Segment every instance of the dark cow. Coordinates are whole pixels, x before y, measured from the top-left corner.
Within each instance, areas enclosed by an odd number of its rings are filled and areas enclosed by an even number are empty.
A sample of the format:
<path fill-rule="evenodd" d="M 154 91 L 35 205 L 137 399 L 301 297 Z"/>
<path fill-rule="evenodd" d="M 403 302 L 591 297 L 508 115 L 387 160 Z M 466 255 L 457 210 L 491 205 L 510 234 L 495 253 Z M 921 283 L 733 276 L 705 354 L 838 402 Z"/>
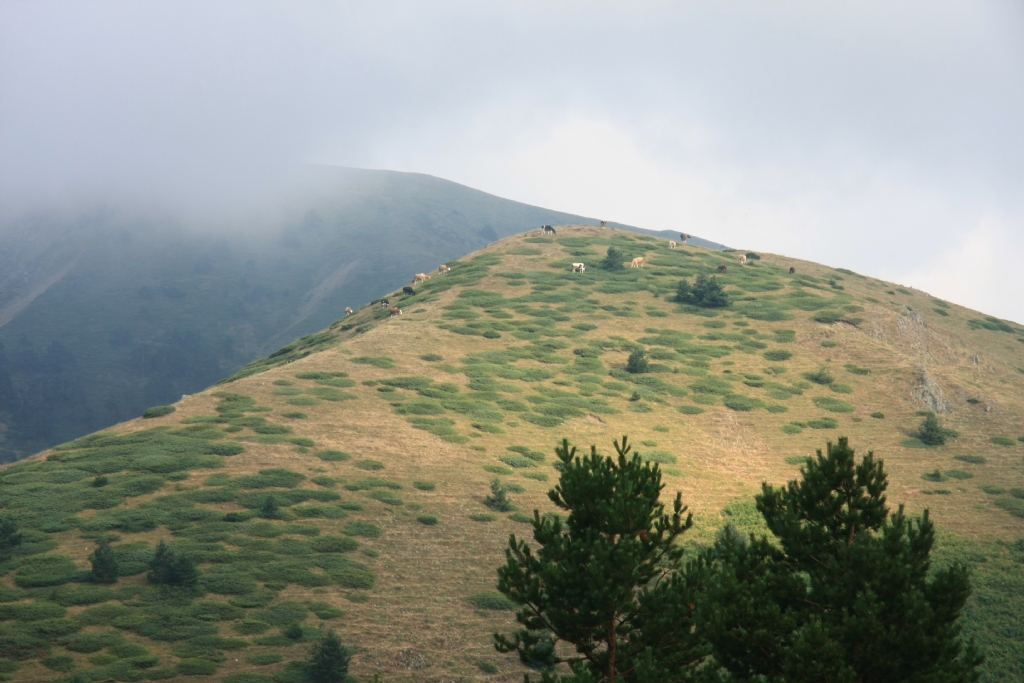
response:
<path fill-rule="evenodd" d="M 691 235 L 683 233 L 680 233 L 680 240 L 685 243 L 691 236 Z"/>
<path fill-rule="evenodd" d="M 718 267 L 718 271 L 724 274 L 727 270 L 727 265 L 725 264 L 720 264 Z"/>
<path fill-rule="evenodd" d="M 404 286 L 402 289 L 403 293 L 407 294 L 408 295 L 413 295 L 415 294 L 415 290 L 410 286 Z"/>
<path fill-rule="evenodd" d="M 544 234 L 556 234 L 556 233 L 555 229 L 551 226 L 549 225 L 545 225 L 541 227 Z"/>
<path fill-rule="evenodd" d="M 390 304 L 389 300 L 385 299 L 382 299 L 380 303 L 382 308 L 389 308 Z"/>
<path fill-rule="evenodd" d="M 795 267 L 790 267 L 789 269 L 789 273 L 791 274 L 795 274 Z"/>

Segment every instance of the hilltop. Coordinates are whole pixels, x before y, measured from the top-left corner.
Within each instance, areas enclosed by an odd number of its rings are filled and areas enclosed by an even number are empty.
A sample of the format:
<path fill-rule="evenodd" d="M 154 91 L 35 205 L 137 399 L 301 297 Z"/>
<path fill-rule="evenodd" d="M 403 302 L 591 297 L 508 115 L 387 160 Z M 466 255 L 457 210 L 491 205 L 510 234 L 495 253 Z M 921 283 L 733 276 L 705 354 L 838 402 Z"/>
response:
<path fill-rule="evenodd" d="M 531 226 L 594 220 L 511 201 L 448 181 L 421 174 L 312 166 L 265 204 L 272 207 L 258 216 L 236 217 L 230 214 L 200 224 L 181 210 L 164 212 L 113 205 L 77 214 L 46 210 L 0 226 L 0 462 L 10 461 L 140 414 L 146 407 L 198 391 L 296 337 L 320 331 L 352 307 L 408 282 L 412 273 L 424 271 Z"/>
<path fill-rule="evenodd" d="M 66 672 L 82 672 L 94 680 L 191 679 L 203 673 L 231 683 L 294 681 L 288 662 L 302 659 L 317 624 L 326 623 L 357 651 L 352 672 L 363 681 L 379 670 L 387 681 L 522 680 L 522 666 L 492 649 L 488 634 L 512 627 L 507 603 L 492 591 L 509 533 L 529 534 L 524 514 L 553 509 L 545 494 L 557 478 L 552 449 L 561 438 L 609 452 L 612 439 L 627 434 L 645 458 L 662 464 L 669 492 L 681 491 L 697 522 L 687 543 L 707 543 L 727 520 L 746 532 L 760 530 L 751 498 L 761 483 L 794 479 L 804 458 L 840 435 L 884 460 L 890 476 L 889 502 L 916 514 L 928 507 L 942 533 L 937 562 L 967 561 L 977 582 L 966 627 L 989 651 L 985 680 L 1012 680 L 1024 674 L 1019 615 L 1024 592 L 1024 327 L 853 272 L 763 253 L 719 252 L 622 231 L 561 225 L 556 236 L 525 233 L 503 239 L 452 263 L 450 275 L 435 274 L 412 295 L 391 292 L 312 336 L 292 343 L 210 388 L 131 421 L 46 451 L 0 471 L 0 503 L 25 534 L 23 543 L 4 564 L 0 633 L 0 668 L 20 681 L 54 680 Z M 198 563 L 202 597 L 169 597 L 145 582 L 145 566 L 160 538 Z M 678 282 L 712 272 L 733 299 L 726 309 L 705 309 L 673 301 Z M 126 574 L 111 588 L 83 582 L 88 556 L 102 536 L 110 540 Z M 959 433 L 942 447 L 926 447 L 915 435 L 925 410 Z M 510 486 L 517 512 L 497 514 L 482 504 L 495 476 Z M 628 260 L 643 255 L 646 267 L 606 271 L 596 267 L 612 245 Z M 636 348 L 649 357 L 647 372 L 634 374 L 624 368 Z M 572 262 L 586 262 L 586 273 L 570 273 Z M 392 318 L 379 299 L 403 310 Z"/>

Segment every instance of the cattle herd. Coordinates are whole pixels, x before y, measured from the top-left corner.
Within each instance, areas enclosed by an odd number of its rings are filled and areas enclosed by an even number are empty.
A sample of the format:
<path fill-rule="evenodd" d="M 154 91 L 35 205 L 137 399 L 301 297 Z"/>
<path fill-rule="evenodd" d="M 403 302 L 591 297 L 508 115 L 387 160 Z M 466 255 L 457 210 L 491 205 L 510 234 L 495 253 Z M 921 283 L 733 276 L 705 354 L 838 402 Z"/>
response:
<path fill-rule="evenodd" d="M 391 306 L 389 300 L 384 299 L 380 302 L 382 307 L 389 310 L 390 317 L 394 318 L 403 314 L 400 308 Z M 431 276 L 424 273 L 416 273 L 411 284 L 425 283 Z M 580 262 L 571 263 L 571 273 L 584 273 L 586 269 L 584 263 Z M 634 257 L 630 263 L 630 268 L 644 268 L 644 257 Z M 441 264 L 438 268 L 438 274 L 446 276 L 452 269 L 446 264 Z M 543 234 L 556 234 L 554 227 L 549 225 L 545 225 L 540 228 Z M 407 285 L 402 288 L 403 295 L 415 295 L 415 288 Z M 685 243 L 693 236 L 685 233 L 680 233 L 680 242 Z M 743 265 L 748 263 L 747 255 L 740 255 L 738 264 Z M 723 273 L 727 272 L 727 265 L 723 263 L 718 266 L 718 272 Z M 677 249 L 677 242 L 673 240 L 668 240 L 669 249 Z M 346 306 L 345 311 L 346 317 L 354 313 L 352 308 Z M 789 267 L 789 274 L 795 274 L 795 267 Z M 606 227 L 606 220 L 600 222 L 601 227 Z"/>

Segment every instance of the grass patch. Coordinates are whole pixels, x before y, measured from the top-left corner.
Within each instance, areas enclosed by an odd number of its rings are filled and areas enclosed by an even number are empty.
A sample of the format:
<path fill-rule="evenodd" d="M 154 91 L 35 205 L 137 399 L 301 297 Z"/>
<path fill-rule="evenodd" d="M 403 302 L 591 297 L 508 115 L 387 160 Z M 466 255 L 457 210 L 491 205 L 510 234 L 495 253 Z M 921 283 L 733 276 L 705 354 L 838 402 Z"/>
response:
<path fill-rule="evenodd" d="M 350 521 L 344 526 L 343 533 L 350 536 L 356 536 L 368 538 L 379 538 L 382 532 L 380 527 L 370 522 L 362 521 Z"/>
<path fill-rule="evenodd" d="M 438 522 L 438 517 L 431 515 L 422 515 L 417 517 L 417 521 L 422 524 L 428 526 L 435 526 Z"/>
<path fill-rule="evenodd" d="M 493 591 L 487 591 L 474 594 L 466 598 L 467 602 L 479 609 L 495 611 L 510 611 L 515 609 L 515 603 L 499 592 Z"/>
<path fill-rule="evenodd" d="M 1011 446 L 1015 445 L 1015 440 L 1009 437 L 1005 436 L 990 436 L 990 442 L 996 445 L 1005 446 Z"/>
<path fill-rule="evenodd" d="M 330 462 L 341 462 L 349 460 L 351 456 L 347 453 L 342 451 L 328 449 L 315 452 L 314 455 L 319 459 Z"/>
<path fill-rule="evenodd" d="M 358 356 L 350 359 L 351 362 L 359 364 L 370 365 L 377 368 L 386 369 L 395 368 L 395 363 L 393 359 L 386 356 Z"/>
<path fill-rule="evenodd" d="M 813 397 L 812 402 L 818 407 L 829 412 L 844 413 L 854 412 L 855 408 L 853 405 L 843 400 L 832 397 Z"/>
<path fill-rule="evenodd" d="M 834 418 L 824 417 L 807 421 L 807 426 L 814 429 L 834 429 L 838 427 L 838 421 Z"/>
<path fill-rule="evenodd" d="M 959 461 L 977 465 L 982 465 L 987 462 L 985 456 L 971 455 L 958 455 L 953 458 Z"/>
<path fill-rule="evenodd" d="M 477 513 L 473 514 L 470 514 L 469 517 L 472 521 L 481 522 L 491 522 L 496 520 L 497 516 L 493 514 L 489 513 Z"/>
<path fill-rule="evenodd" d="M 151 407 L 144 411 L 142 415 L 143 418 L 148 419 L 156 418 L 168 415 L 176 411 L 176 407 L 171 405 L 160 405 Z"/>

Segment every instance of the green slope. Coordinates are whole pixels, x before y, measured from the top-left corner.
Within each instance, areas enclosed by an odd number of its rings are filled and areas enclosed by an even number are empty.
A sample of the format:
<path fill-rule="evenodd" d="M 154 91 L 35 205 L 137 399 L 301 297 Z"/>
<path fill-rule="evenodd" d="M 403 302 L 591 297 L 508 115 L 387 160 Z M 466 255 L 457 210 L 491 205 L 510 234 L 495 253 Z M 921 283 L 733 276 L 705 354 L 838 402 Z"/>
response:
<path fill-rule="evenodd" d="M 611 439 L 627 433 L 647 458 L 663 464 L 669 494 L 679 491 L 696 516 L 689 543 L 707 543 L 727 520 L 750 532 L 759 529 L 751 500 L 763 480 L 780 483 L 796 476 L 801 459 L 843 433 L 859 451 L 874 450 L 890 474 L 889 503 L 915 514 L 928 507 L 942 534 L 935 562 L 964 561 L 972 568 L 977 588 L 965 626 L 988 652 L 984 681 L 1019 680 L 1024 671 L 1020 614 L 1024 598 L 1024 349 L 1022 327 L 857 274 L 768 254 L 741 268 L 736 254 L 686 247 L 671 251 L 664 240 L 581 226 L 561 228 L 557 237 L 512 236 L 451 264 L 452 274 L 434 277 L 413 296 L 386 294 L 404 312 L 396 319 L 374 304 L 324 329 L 320 345 L 267 358 L 235 379 L 178 401 L 169 409 L 69 443 L 0 470 L 0 505 L 25 533 L 24 543 L 0 565 L 0 666 L 17 680 L 42 681 L 77 672 L 91 680 L 187 679 L 203 672 L 228 683 L 294 681 L 317 625 L 330 625 L 356 650 L 352 671 L 362 681 L 381 671 L 387 681 L 521 679 L 522 665 L 493 651 L 488 634 L 511 629 L 512 617 L 492 591 L 508 533 L 524 534 L 523 514 L 552 508 L 545 494 L 557 477 L 551 451 L 561 437 L 607 451 Z M 199 565 L 201 590 L 193 595 L 164 591 L 146 582 L 144 565 L 161 539 Z M 734 301 L 728 309 L 707 311 L 671 301 L 677 282 L 727 263 L 721 279 Z M 82 574 L 99 539 L 109 539 L 126 570 L 114 586 L 91 585 Z M 940 404 L 943 422 L 960 433 L 943 446 L 927 448 L 913 438 L 926 401 Z M 496 514 L 482 503 L 494 476 L 513 486 L 517 512 Z M 646 260 L 645 268 L 606 272 L 594 267 L 610 245 Z M 631 375 L 623 367 L 634 348 L 646 349 L 650 372 Z M 570 262 L 586 261 L 586 273 L 570 273 Z"/>

